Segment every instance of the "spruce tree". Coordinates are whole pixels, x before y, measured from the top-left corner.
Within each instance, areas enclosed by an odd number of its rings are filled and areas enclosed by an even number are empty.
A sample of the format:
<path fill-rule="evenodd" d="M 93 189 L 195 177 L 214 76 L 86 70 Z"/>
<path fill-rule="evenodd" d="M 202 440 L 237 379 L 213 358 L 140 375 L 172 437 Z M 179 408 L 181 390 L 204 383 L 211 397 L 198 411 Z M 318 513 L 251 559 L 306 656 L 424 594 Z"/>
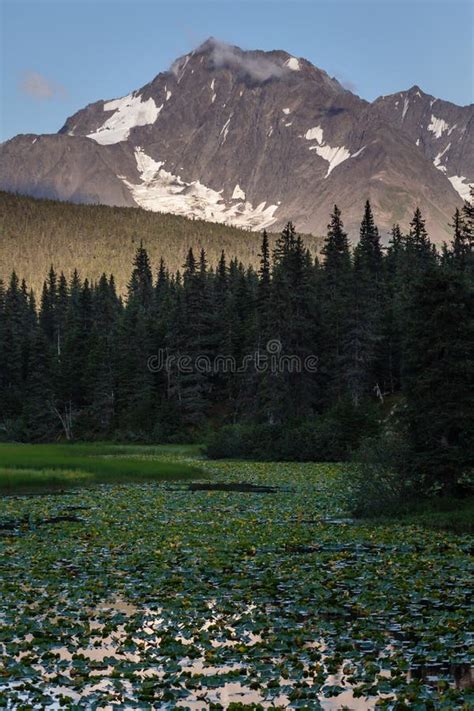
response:
<path fill-rule="evenodd" d="M 474 241 L 474 186 L 471 186 L 470 191 L 470 195 L 469 199 L 465 200 L 462 210 L 462 218 L 464 231 L 466 240 L 471 242 L 471 250 L 472 248 L 472 241 Z"/>
<path fill-rule="evenodd" d="M 383 258 L 378 229 L 375 224 L 369 200 L 367 200 L 360 229 L 360 238 L 354 252 L 354 268 L 353 291 L 354 296 L 351 311 L 351 321 L 349 329 L 349 339 L 350 359 L 348 367 L 349 386 L 352 402 L 357 407 L 364 397 L 373 394 L 374 390 L 381 393 L 382 377 L 382 327 L 386 294 Z"/>
<path fill-rule="evenodd" d="M 44 283 L 41 302 L 41 308 L 40 321 L 44 333 L 52 345 L 57 349 L 58 337 L 58 325 L 57 302 L 58 298 L 57 283 L 57 279 L 55 271 L 51 264 L 47 279 Z"/>
<path fill-rule="evenodd" d="M 474 268 L 474 209 L 466 202 L 462 212 L 457 208 L 453 218 L 453 235 L 450 254 L 452 258 L 453 267 L 462 271 Z M 469 217 L 471 209 L 473 214 Z"/>
<path fill-rule="evenodd" d="M 27 292 L 21 287 L 17 274 L 13 272 L 4 296 L 3 319 L 3 348 L 4 384 L 2 410 L 5 423 L 9 422 L 11 427 L 13 421 L 21 417 L 25 374 L 25 361 L 28 351 L 28 325 L 30 317 Z"/>
<path fill-rule="evenodd" d="M 410 223 L 410 229 L 405 241 L 406 248 L 409 261 L 409 269 L 414 275 L 421 269 L 427 268 L 433 263 L 435 254 L 434 248 L 429 239 L 425 221 L 418 206 Z"/>
<path fill-rule="evenodd" d="M 262 240 L 260 256 L 260 267 L 258 273 L 258 290 L 257 299 L 258 321 L 258 342 L 257 347 L 261 348 L 270 337 L 271 319 L 271 268 L 269 242 L 266 230 L 264 230 L 262 236 Z"/>
<path fill-rule="evenodd" d="M 350 361 L 349 341 L 350 313 L 352 298 L 352 264 L 347 235 L 344 230 L 340 211 L 336 205 L 332 214 L 322 253 L 324 260 L 321 277 L 321 309 L 322 333 L 320 359 L 321 374 L 324 380 L 326 393 L 326 402 L 333 402 L 343 397 L 347 392 L 348 372 Z"/>
<path fill-rule="evenodd" d="M 182 411 L 184 420 L 190 425 L 198 425 L 203 422 L 208 405 L 207 400 L 211 382 L 211 372 L 206 371 L 206 359 L 211 359 L 215 351 L 214 347 L 215 343 L 212 308 L 212 289 L 208 277 L 206 256 L 204 250 L 201 250 L 198 266 L 191 248 L 188 253 L 184 267 L 184 314 L 185 320 L 184 331 L 186 339 L 186 350 L 183 354 L 189 361 L 180 375 L 180 407 Z"/>
<path fill-rule="evenodd" d="M 145 309 L 149 308 L 153 299 L 153 282 L 152 271 L 148 254 L 141 241 L 134 258 L 132 275 L 128 285 L 128 300 L 134 302 L 134 305 L 143 307 Z"/>
<path fill-rule="evenodd" d="M 104 273 L 92 293 L 92 311 L 93 315 L 91 331 L 88 340 L 88 353 L 85 361 L 84 382 L 84 396 L 86 401 L 87 415 L 87 425 L 89 432 L 95 436 L 110 436 L 115 416 L 115 384 L 116 348 L 116 331 L 121 312 L 115 291 L 113 280 L 109 281 Z"/>
<path fill-rule="evenodd" d="M 25 401 L 23 415 L 26 438 L 30 441 L 51 441 L 64 433 L 58 415 L 60 405 L 57 400 L 55 389 L 55 384 L 57 373 L 54 362 L 55 356 L 53 348 L 42 329 L 37 327 L 32 335 L 32 344 L 29 356 L 29 377 L 25 391 Z"/>
<path fill-rule="evenodd" d="M 404 239 L 398 224 L 393 227 L 385 261 L 385 269 L 387 292 L 387 299 L 385 307 L 383 331 L 383 353 L 382 357 L 385 364 L 383 383 L 383 390 L 392 394 L 400 389 L 401 379 L 400 371 L 401 365 L 401 342 L 403 326 L 403 303 L 400 297 L 402 290 L 403 266 L 405 258 L 405 252 Z"/>
<path fill-rule="evenodd" d="M 146 249 L 141 242 L 134 259 L 131 278 L 129 282 L 127 302 L 117 327 L 116 345 L 117 349 L 116 394 L 115 403 L 117 423 L 126 438 L 133 433 L 140 438 L 148 438 L 154 427 L 155 409 L 154 376 L 149 367 L 149 359 L 154 353 L 154 335 L 152 326 L 154 313 L 155 291 L 153 284 L 152 270 Z"/>
<path fill-rule="evenodd" d="M 472 282 L 462 274 L 433 266 L 421 275 L 414 288 L 406 313 L 403 359 L 403 386 L 407 404 L 406 416 L 413 454 L 411 464 L 424 489 L 441 487 L 445 491 L 455 491 L 459 488 L 461 475 L 473 466 L 474 436 L 474 410 L 472 406 L 472 394 L 474 390 L 474 295 Z"/>

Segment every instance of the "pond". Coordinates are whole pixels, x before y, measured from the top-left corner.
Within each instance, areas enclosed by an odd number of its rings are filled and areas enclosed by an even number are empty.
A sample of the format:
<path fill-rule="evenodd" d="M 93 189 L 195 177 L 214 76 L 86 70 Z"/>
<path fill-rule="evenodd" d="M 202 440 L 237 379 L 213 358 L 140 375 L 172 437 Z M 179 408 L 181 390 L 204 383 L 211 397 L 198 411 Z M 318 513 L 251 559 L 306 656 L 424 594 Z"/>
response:
<path fill-rule="evenodd" d="M 231 462 L 200 462 L 217 486 L 194 486 L 159 483 L 105 485 L 64 495 L 6 498 L 0 500 L 0 702 L 11 710 L 27 702 L 35 708 L 157 708 L 162 709 L 273 708 L 342 709 L 401 708 L 469 708 L 474 702 L 471 665 L 473 638 L 470 614 L 472 538 L 406 525 L 378 525 L 350 520 L 343 506 L 348 467 L 332 465 Z"/>

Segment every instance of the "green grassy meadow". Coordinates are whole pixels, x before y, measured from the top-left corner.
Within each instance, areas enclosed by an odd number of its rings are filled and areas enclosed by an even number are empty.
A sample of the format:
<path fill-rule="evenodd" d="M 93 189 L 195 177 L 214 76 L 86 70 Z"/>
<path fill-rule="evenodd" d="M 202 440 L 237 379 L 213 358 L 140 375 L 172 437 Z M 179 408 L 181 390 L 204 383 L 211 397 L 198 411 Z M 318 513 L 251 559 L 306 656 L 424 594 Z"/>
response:
<path fill-rule="evenodd" d="M 156 448 L 130 445 L 92 444 L 73 444 L 69 445 L 53 444 L 0 444 L 0 493 L 15 492 L 27 489 L 44 489 L 110 483 L 149 481 L 176 480 L 199 476 L 199 468 L 183 462 L 172 462 L 153 458 Z M 193 452 L 192 446 L 185 447 L 160 447 L 160 454 L 173 453 Z"/>

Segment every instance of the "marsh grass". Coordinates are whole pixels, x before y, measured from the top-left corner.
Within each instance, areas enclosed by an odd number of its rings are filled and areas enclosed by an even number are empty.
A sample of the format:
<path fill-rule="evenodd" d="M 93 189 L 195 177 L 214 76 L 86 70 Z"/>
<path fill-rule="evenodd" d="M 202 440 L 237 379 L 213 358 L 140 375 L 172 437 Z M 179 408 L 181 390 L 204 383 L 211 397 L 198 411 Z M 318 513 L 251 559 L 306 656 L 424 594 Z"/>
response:
<path fill-rule="evenodd" d="M 0 444 L 0 492 L 6 493 L 26 489 L 50 489 L 108 483 L 116 483 L 173 480 L 193 478 L 202 478 L 203 474 L 199 468 L 185 463 L 165 461 L 159 456 L 183 455 L 187 452 L 181 447 L 174 453 L 172 447 L 145 447 L 126 445 L 95 444 L 61 445 Z"/>
<path fill-rule="evenodd" d="M 419 525 L 429 528 L 451 531 L 460 534 L 474 534 L 474 497 L 470 496 L 463 499 L 451 497 L 430 498 L 415 504 L 409 505 L 397 515 L 393 513 L 392 522 L 395 517 L 398 523 L 403 523 Z"/>

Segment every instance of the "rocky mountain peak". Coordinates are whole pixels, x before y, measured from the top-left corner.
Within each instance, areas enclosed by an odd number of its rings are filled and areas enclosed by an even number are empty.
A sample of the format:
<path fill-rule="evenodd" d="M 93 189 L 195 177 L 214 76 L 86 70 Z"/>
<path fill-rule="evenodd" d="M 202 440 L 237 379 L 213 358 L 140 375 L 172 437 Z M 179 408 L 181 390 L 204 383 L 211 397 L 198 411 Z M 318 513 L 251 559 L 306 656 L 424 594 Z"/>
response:
<path fill-rule="evenodd" d="M 474 181 L 473 107 L 458 107 L 426 95 L 417 85 L 406 91 L 377 99 L 372 104 L 359 98 L 309 61 L 282 51 L 245 50 L 212 38 L 175 61 L 168 70 L 157 75 L 151 82 L 121 98 L 94 102 L 67 119 L 59 135 L 44 141 L 14 139 L 0 148 L 2 163 L 0 188 L 64 199 L 139 206 L 152 210 L 186 215 L 253 229 L 278 229 L 290 218 L 301 231 L 323 234 L 334 201 L 342 208 L 347 229 L 356 237 L 362 206 L 370 198 L 382 229 L 388 231 L 395 221 L 406 227 L 416 204 L 424 210 L 434 240 L 448 239 L 452 213 L 469 191 L 469 183 Z"/>
<path fill-rule="evenodd" d="M 171 65 L 170 72 L 179 80 L 187 73 L 199 72 L 203 70 L 217 75 L 221 72 L 230 72 L 237 80 L 253 86 L 262 85 L 272 82 L 290 83 L 294 84 L 309 79 L 318 79 L 331 87 L 335 91 L 346 91 L 339 82 L 304 58 L 294 56 L 283 50 L 245 50 L 237 46 L 225 43 L 211 37 L 187 54 L 179 58 Z"/>

